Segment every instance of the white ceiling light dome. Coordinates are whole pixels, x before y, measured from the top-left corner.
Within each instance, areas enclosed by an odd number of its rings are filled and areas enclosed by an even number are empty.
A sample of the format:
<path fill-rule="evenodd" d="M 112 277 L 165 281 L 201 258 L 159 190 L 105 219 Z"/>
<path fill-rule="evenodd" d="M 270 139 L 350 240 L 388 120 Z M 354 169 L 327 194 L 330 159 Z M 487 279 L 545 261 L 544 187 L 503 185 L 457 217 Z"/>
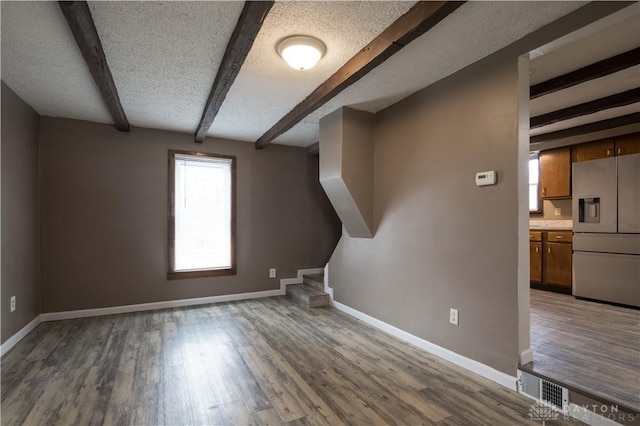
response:
<path fill-rule="evenodd" d="M 291 36 L 280 41 L 277 45 L 277 52 L 292 68 L 300 70 L 306 70 L 312 68 L 323 57 L 326 52 L 326 46 L 318 39 L 308 36 Z"/>

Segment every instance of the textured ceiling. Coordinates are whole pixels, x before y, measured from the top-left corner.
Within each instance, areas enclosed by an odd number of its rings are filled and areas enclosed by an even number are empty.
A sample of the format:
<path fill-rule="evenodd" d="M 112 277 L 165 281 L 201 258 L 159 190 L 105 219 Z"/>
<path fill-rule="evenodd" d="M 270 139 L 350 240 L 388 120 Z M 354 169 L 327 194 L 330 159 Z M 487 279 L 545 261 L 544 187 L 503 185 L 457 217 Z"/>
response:
<path fill-rule="evenodd" d="M 560 121 L 549 125 L 533 129 L 529 132 L 531 136 L 552 132 L 599 121 L 613 118 L 633 113 L 640 112 L 640 102 L 620 107 L 607 109 L 591 114 L 581 116 L 567 120 Z"/>
<path fill-rule="evenodd" d="M 535 50 L 543 54 L 530 61 L 530 68 L 535 70 L 530 79 L 531 85 L 556 77 L 627 51 L 640 47 L 640 4 L 635 4 L 566 36 L 564 40 L 559 40 Z M 624 70 L 539 97 L 530 101 L 530 116 L 536 116 L 640 87 L 640 64 Z M 605 110 L 558 122 L 531 130 L 530 135 L 537 135 L 608 119 L 640 111 L 640 103 Z"/>
<path fill-rule="evenodd" d="M 553 50 L 553 43 L 548 47 L 541 47 L 538 51 L 545 54 L 532 60 L 529 66 L 536 71 L 530 76 L 530 83 L 535 84 L 575 70 L 640 46 L 640 23 L 638 15 L 640 8 L 637 4 L 632 7 L 624 9 L 616 14 L 619 17 L 613 16 L 601 20 L 609 24 L 600 29 L 601 23 L 596 23 L 589 25 L 594 29 L 584 28 L 578 31 L 578 39 Z"/>
<path fill-rule="evenodd" d="M 243 2 L 89 2 L 125 112 L 133 126 L 194 132 L 227 43 L 243 6 Z M 413 2 L 276 2 L 209 132 L 213 136 L 226 137 L 253 142 L 380 32 L 412 6 Z M 376 112 L 486 56 L 584 4 L 572 2 L 468 2 L 423 36 L 419 38 L 277 139 L 276 143 L 307 146 L 318 140 L 318 119 L 343 105 Z M 2 79 L 41 114 L 110 123 L 110 118 L 57 4 L 53 2 L 2 2 Z M 327 45 L 327 54 L 314 69 L 304 73 L 289 68 L 276 54 L 275 45 L 282 37 L 301 33 L 316 36 Z"/>
<path fill-rule="evenodd" d="M 104 1 L 88 3 L 107 56 L 123 107 L 131 124 L 136 126 L 193 132 L 198 125 L 219 65 L 229 40 L 243 7 L 243 2 L 133 2 Z"/>
<path fill-rule="evenodd" d="M 531 116 L 535 116 L 571 106 L 601 98 L 609 95 L 640 87 L 640 64 L 598 79 L 591 80 L 581 84 L 534 99 L 530 101 L 530 112 Z"/>
<path fill-rule="evenodd" d="M 586 2 L 527 2 L 523 1 L 509 2 L 488 2 L 480 1 L 466 3 L 424 35 L 418 38 L 368 74 L 365 78 L 351 86 L 276 140 L 281 143 L 292 144 L 298 141 L 305 146 L 318 140 L 318 124 L 320 118 L 345 105 L 371 112 L 376 112 L 494 52 L 533 31 L 583 5 Z"/>
<path fill-rule="evenodd" d="M 272 126 L 381 32 L 412 6 L 414 2 L 330 2 L 276 2 L 266 19 L 253 47 L 244 64 L 208 134 L 243 140 L 255 141 Z M 288 35 L 303 34 L 313 36 L 323 41 L 327 47 L 326 55 L 314 68 L 303 72 L 289 67 L 276 53 L 276 43 Z M 285 139 L 288 144 L 299 144 L 299 140 Z M 306 141 L 305 145 L 316 142 L 317 138 L 312 141 Z"/>
<path fill-rule="evenodd" d="M 56 2 L 10 2 L 2 1 L 0 5 L 1 9 L 1 56 L 2 62 L 1 79 L 39 113 L 43 115 L 66 117 L 105 123 L 112 123 L 112 119 L 105 105 L 63 16 Z"/>

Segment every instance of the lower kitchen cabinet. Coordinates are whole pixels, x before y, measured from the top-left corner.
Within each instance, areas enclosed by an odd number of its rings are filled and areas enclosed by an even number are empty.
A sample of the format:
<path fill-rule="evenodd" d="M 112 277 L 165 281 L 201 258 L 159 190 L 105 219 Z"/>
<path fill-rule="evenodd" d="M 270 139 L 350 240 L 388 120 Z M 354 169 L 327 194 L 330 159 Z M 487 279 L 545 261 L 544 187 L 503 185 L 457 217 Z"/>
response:
<path fill-rule="evenodd" d="M 571 266 L 572 256 L 572 246 L 570 243 L 554 242 L 546 242 L 544 269 L 545 282 L 549 284 L 559 285 L 571 287 L 572 270 Z"/>
<path fill-rule="evenodd" d="M 559 291 L 565 293 L 571 293 L 572 285 L 572 232 L 568 231 L 530 231 L 530 279 L 532 287 L 555 291 Z"/>
<path fill-rule="evenodd" d="M 530 281 L 541 282 L 542 280 L 542 242 L 530 242 Z"/>

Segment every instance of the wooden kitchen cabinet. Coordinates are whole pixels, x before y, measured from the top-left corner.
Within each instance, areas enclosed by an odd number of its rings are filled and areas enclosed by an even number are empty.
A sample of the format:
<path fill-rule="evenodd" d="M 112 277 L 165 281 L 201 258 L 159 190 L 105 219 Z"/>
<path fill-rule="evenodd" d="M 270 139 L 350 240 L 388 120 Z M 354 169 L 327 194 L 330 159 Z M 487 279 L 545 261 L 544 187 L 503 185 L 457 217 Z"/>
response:
<path fill-rule="evenodd" d="M 569 198 L 571 195 L 571 149 L 568 147 L 540 152 L 539 156 L 540 166 L 540 189 L 542 198 Z"/>
<path fill-rule="evenodd" d="M 554 291 L 571 294 L 572 284 L 572 231 L 530 231 L 530 275 L 531 287 L 546 290 Z"/>
<path fill-rule="evenodd" d="M 566 286 L 571 287 L 572 277 L 572 245 L 568 243 L 556 242 L 550 242 L 546 242 L 544 265 L 544 281 L 549 284 Z"/>
<path fill-rule="evenodd" d="M 574 161 L 578 162 L 611 157 L 615 155 L 615 146 L 614 139 L 606 139 L 598 141 L 580 144 L 574 147 Z"/>
<path fill-rule="evenodd" d="M 635 134 L 626 135 L 608 139 L 574 145 L 573 148 L 572 160 L 575 162 L 585 161 L 623 155 L 627 155 L 636 153 L 640 153 L 640 133 L 633 133 Z"/>
<path fill-rule="evenodd" d="M 567 242 L 571 243 L 572 241 L 572 234 L 571 232 L 563 231 L 547 231 L 546 234 L 546 241 L 551 242 Z"/>
<path fill-rule="evenodd" d="M 530 281 L 538 282 L 542 282 L 542 242 L 530 241 Z"/>
<path fill-rule="evenodd" d="M 615 149 L 616 155 L 627 155 L 631 154 L 640 153 L 640 133 L 633 134 L 615 138 Z"/>

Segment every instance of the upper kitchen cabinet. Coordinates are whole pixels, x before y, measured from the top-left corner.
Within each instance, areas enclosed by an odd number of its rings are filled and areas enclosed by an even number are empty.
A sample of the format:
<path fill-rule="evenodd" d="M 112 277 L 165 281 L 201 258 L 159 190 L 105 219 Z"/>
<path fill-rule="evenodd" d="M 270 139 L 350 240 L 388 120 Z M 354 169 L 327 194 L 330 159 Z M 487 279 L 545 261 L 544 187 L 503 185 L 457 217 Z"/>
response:
<path fill-rule="evenodd" d="M 568 146 L 563 148 L 555 149 L 541 152 L 539 157 L 540 163 L 540 189 L 542 198 L 567 198 L 571 197 L 571 151 Z"/>
<path fill-rule="evenodd" d="M 573 146 L 573 161 L 576 162 L 586 161 L 616 156 L 627 155 L 636 153 L 640 153 L 640 133 L 633 134 L 576 145 Z"/>
<path fill-rule="evenodd" d="M 616 155 L 627 155 L 631 154 L 640 153 L 640 133 L 636 133 L 634 134 L 618 137 L 615 140 L 615 149 Z"/>
<path fill-rule="evenodd" d="M 614 139 L 606 139 L 593 142 L 585 143 L 574 146 L 574 161 L 578 162 L 611 157 L 615 155 L 615 150 Z"/>

